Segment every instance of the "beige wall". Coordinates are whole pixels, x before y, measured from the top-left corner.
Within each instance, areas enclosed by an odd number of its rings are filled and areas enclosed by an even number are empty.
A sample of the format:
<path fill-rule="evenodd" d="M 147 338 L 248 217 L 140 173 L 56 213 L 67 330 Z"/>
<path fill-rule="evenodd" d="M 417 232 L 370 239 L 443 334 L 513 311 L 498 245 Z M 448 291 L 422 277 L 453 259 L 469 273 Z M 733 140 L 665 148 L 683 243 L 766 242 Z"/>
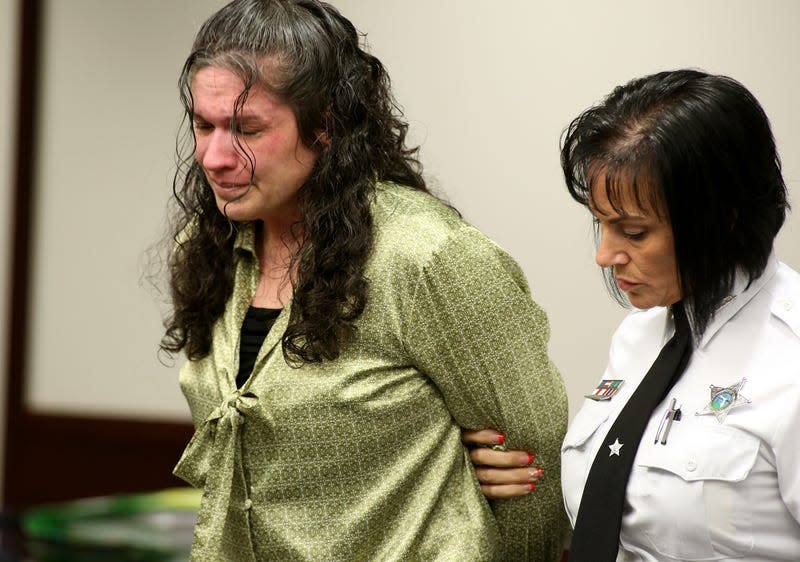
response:
<path fill-rule="evenodd" d="M 220 1 L 163 0 L 43 0 L 43 52 L 37 186 L 39 191 L 32 256 L 32 293 L 27 400 L 33 411 L 185 420 L 188 412 L 177 386 L 176 369 L 163 367 L 156 352 L 162 330 L 159 303 L 165 299 L 154 292 L 147 279 L 148 249 L 162 235 L 165 204 L 171 189 L 175 136 L 181 114 L 177 100 L 176 81 L 196 28 Z"/>
<path fill-rule="evenodd" d="M 606 295 L 594 258 L 589 216 L 566 193 L 558 164 L 558 142 L 562 130 L 580 111 L 603 97 L 616 85 L 637 76 L 677 67 L 695 67 L 736 77 L 754 92 L 771 118 L 795 208 L 800 208 L 800 71 L 800 2 L 789 0 L 758 2 L 751 0 L 605 0 L 535 1 L 423 0 L 335 0 L 335 4 L 367 35 L 373 50 L 389 68 L 399 100 L 411 122 L 415 139 L 422 144 L 427 171 L 465 215 L 514 255 L 526 271 L 535 298 L 547 309 L 552 327 L 551 354 L 567 381 L 572 415 L 603 372 L 610 336 L 624 313 Z M 778 256 L 800 270 L 800 211 L 795 211 L 778 240 Z"/>
<path fill-rule="evenodd" d="M 448 0 L 334 0 L 367 36 L 373 51 L 386 63 L 432 181 L 470 219 L 519 259 L 529 278 L 535 297 L 548 310 L 552 327 L 551 353 L 567 380 L 572 412 L 597 379 L 605 362 L 609 337 L 624 313 L 606 296 L 593 260 L 590 223 L 584 211 L 570 201 L 560 178 L 557 147 L 561 130 L 578 112 L 629 78 L 663 69 L 691 66 L 734 76 L 751 88 L 772 119 L 794 205 L 800 205 L 800 110 L 795 100 L 800 84 L 799 3 L 792 0 L 705 0 L 571 2 Z M 40 192 L 36 223 L 31 341 L 35 344 L 27 399 L 35 410 L 121 415 L 168 419 L 185 419 L 186 410 L 175 381 L 175 370 L 160 366 L 155 351 L 160 334 L 159 306 L 139 282 L 143 250 L 159 236 L 172 172 L 173 139 L 178 119 L 175 80 L 197 24 L 221 1 L 175 0 L 50 0 L 46 2 L 45 97 L 42 107 Z M 794 215 L 778 241 L 779 255 L 796 268 L 800 268 L 800 220 Z M 0 100 L 12 90 L 8 77 L 1 77 Z"/>

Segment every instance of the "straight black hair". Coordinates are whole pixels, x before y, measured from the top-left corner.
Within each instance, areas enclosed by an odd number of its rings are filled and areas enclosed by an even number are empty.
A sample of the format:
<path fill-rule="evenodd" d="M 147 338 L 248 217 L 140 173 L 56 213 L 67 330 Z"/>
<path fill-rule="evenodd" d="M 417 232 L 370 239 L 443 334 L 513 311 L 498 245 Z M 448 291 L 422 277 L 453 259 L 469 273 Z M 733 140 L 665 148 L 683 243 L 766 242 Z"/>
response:
<path fill-rule="evenodd" d="M 580 203 L 589 207 L 593 183 L 601 169 L 606 179 L 605 189 L 613 207 L 621 206 L 620 185 L 625 181 L 632 185 L 634 198 L 641 206 L 653 209 L 672 226 L 682 297 L 688 302 L 696 337 L 701 336 L 723 299 L 731 293 L 738 270 L 747 275 L 749 283 L 763 273 L 789 206 L 781 166 L 769 120 L 755 97 L 740 83 L 729 77 L 685 69 L 647 75 L 615 88 L 608 97 L 573 120 L 561 138 L 561 162 L 569 194 Z M 607 286 L 619 302 L 627 302 L 614 282 L 612 271 L 606 271 Z"/>

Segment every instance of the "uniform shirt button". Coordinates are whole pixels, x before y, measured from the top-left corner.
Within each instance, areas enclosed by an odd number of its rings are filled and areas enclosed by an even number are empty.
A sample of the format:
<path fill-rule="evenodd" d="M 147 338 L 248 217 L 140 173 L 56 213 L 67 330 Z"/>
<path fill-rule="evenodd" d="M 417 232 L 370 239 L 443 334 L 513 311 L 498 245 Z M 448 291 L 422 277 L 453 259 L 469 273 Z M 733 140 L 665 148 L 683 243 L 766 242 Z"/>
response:
<path fill-rule="evenodd" d="M 783 300 L 782 304 L 783 308 L 787 311 L 791 310 L 793 305 L 792 301 L 788 298 L 787 298 Z"/>
<path fill-rule="evenodd" d="M 696 462 L 693 460 L 691 460 L 687 462 L 686 467 L 688 471 L 692 472 L 696 470 L 697 466 Z"/>
<path fill-rule="evenodd" d="M 250 510 L 252 507 L 252 502 L 250 498 L 246 498 L 244 502 L 244 509 L 246 510 Z"/>

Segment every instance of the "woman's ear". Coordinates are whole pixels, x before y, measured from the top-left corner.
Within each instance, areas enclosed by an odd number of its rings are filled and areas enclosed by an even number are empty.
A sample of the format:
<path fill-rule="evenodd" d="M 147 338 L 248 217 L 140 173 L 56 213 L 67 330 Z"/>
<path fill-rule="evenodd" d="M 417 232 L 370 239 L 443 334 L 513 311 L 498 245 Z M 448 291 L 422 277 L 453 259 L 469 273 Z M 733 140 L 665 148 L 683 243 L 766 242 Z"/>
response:
<path fill-rule="evenodd" d="M 318 130 L 316 133 L 315 144 L 319 144 L 327 148 L 330 144 L 329 126 L 332 115 L 332 106 L 330 105 L 322 112 L 322 118 L 323 128 Z"/>
<path fill-rule="evenodd" d="M 310 146 L 310 148 L 318 150 L 324 150 L 330 146 L 331 137 L 328 131 L 330 130 L 332 113 L 330 104 L 327 108 L 322 111 L 317 122 L 318 127 L 314 131 L 314 139 Z"/>
<path fill-rule="evenodd" d="M 330 144 L 330 138 L 326 130 L 318 130 L 315 135 L 315 139 L 314 144 L 316 146 L 320 146 L 326 149 Z"/>

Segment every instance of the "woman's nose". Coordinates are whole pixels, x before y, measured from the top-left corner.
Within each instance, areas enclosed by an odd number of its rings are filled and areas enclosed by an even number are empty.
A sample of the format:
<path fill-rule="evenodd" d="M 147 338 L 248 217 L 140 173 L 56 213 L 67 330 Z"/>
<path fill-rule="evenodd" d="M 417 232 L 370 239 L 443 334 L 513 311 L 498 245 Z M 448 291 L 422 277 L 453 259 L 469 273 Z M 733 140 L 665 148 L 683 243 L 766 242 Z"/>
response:
<path fill-rule="evenodd" d="M 202 141 L 198 140 L 198 159 L 206 170 L 211 171 L 219 171 L 227 169 L 234 169 L 239 165 L 240 159 L 231 136 L 223 131 L 217 130 L 210 134 Z"/>
<path fill-rule="evenodd" d="M 629 258 L 623 248 L 614 239 L 613 235 L 609 235 L 601 233 L 597 247 L 595 259 L 597 264 L 602 267 L 609 267 L 626 263 Z"/>

